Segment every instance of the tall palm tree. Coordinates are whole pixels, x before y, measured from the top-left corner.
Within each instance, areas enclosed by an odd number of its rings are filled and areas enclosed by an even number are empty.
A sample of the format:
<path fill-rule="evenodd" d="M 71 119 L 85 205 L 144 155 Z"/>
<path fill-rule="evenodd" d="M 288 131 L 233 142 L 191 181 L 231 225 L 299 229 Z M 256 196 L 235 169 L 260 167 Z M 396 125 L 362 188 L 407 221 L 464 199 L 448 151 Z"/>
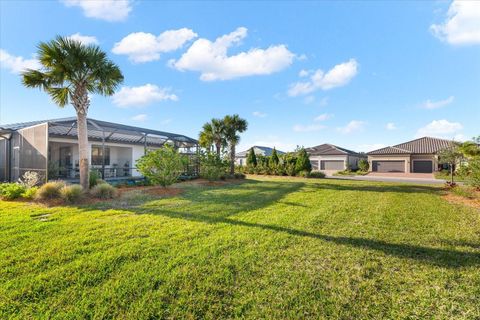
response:
<path fill-rule="evenodd" d="M 28 88 L 39 88 L 48 93 L 56 104 L 62 108 L 71 102 L 76 112 L 77 116 L 79 155 L 80 183 L 84 189 L 88 189 L 89 181 L 88 137 L 87 128 L 87 115 L 90 104 L 89 93 L 107 96 L 113 95 L 118 86 L 122 83 L 124 78 L 118 66 L 108 59 L 106 55 L 98 46 L 92 45 L 86 46 L 80 42 L 64 37 L 58 36 L 53 40 L 46 42 L 41 42 L 38 46 L 38 58 L 42 66 L 40 70 L 29 69 L 22 73 L 22 83 Z"/>
<path fill-rule="evenodd" d="M 228 115 L 224 117 L 223 121 L 225 128 L 225 138 L 229 145 L 230 149 L 230 173 L 234 175 L 234 166 L 235 162 L 236 146 L 240 141 L 240 136 L 237 134 L 246 131 L 248 126 L 248 122 L 244 119 L 240 118 L 238 114 L 234 114 L 233 116 Z"/>
<path fill-rule="evenodd" d="M 213 144 L 216 150 L 217 156 L 221 156 L 221 149 L 226 145 L 225 134 L 225 126 L 223 120 L 219 119 L 212 119 L 211 121 L 204 124 L 199 136 L 199 144 L 203 147 L 210 149 Z"/>

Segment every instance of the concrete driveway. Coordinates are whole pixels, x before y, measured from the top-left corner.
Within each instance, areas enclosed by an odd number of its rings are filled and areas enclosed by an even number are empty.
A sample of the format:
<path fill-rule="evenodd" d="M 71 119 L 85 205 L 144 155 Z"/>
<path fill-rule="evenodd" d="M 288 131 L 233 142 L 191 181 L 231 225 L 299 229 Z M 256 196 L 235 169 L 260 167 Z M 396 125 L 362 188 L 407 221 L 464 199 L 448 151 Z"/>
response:
<path fill-rule="evenodd" d="M 436 179 L 434 178 L 433 174 L 409 173 L 369 173 L 368 175 L 362 176 L 335 176 L 327 174 L 326 178 L 334 179 L 353 180 L 369 181 L 392 182 L 402 182 L 406 183 L 427 184 L 444 184 L 446 180 Z"/>

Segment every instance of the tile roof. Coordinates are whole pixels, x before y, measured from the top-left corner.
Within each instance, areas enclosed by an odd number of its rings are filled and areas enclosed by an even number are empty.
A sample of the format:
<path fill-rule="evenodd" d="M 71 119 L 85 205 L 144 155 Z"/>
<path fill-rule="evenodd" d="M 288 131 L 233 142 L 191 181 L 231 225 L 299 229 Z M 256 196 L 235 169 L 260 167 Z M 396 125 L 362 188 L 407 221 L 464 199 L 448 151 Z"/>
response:
<path fill-rule="evenodd" d="M 271 156 L 272 152 L 273 152 L 273 148 L 262 146 L 253 146 L 252 148 L 254 148 L 254 151 L 256 155 Z M 251 148 L 248 148 L 250 149 L 238 153 L 234 156 L 239 157 L 246 157 Z M 285 152 L 278 150 L 276 150 L 278 155 L 286 154 L 285 153 Z"/>
<path fill-rule="evenodd" d="M 356 155 L 359 153 L 350 150 L 333 145 L 329 144 L 324 144 L 309 148 L 305 148 L 309 155 L 347 155 L 345 154 L 352 155 Z"/>
<path fill-rule="evenodd" d="M 418 139 L 417 139 L 389 147 L 383 148 L 369 152 L 368 153 L 369 155 L 386 154 L 430 154 L 435 153 L 450 146 L 454 143 L 453 141 L 444 139 L 429 137 L 423 137 Z"/>

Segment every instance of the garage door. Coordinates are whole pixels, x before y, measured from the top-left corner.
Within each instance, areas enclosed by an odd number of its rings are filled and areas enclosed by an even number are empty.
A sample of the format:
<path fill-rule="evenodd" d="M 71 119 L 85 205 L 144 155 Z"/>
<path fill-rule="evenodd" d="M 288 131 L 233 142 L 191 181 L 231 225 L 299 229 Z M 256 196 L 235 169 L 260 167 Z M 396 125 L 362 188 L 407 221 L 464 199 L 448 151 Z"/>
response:
<path fill-rule="evenodd" d="M 342 160 L 322 160 L 321 163 L 321 170 L 344 170 L 344 161 Z"/>
<path fill-rule="evenodd" d="M 413 164 L 413 172 L 418 173 L 432 173 L 432 161 L 427 160 L 424 160 L 420 161 L 414 161 Z"/>
<path fill-rule="evenodd" d="M 404 172 L 405 170 L 405 161 L 372 161 L 372 171 L 375 172 Z"/>

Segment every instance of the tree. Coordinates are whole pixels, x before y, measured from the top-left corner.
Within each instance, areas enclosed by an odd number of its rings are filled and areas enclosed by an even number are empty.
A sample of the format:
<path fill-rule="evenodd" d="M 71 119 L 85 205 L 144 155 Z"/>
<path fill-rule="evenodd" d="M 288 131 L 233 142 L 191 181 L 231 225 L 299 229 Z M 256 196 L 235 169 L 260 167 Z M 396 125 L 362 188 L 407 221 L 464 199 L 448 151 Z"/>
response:
<path fill-rule="evenodd" d="M 222 148 L 226 145 L 225 132 L 225 126 L 223 120 L 214 118 L 211 121 L 204 124 L 199 136 L 199 142 L 200 146 L 210 149 L 213 144 L 215 146 L 217 155 L 220 157 Z"/>
<path fill-rule="evenodd" d="M 275 147 L 274 147 L 271 155 L 270 160 L 273 166 L 277 166 L 279 162 L 279 158 Z"/>
<path fill-rule="evenodd" d="M 254 150 L 253 146 L 249 151 L 247 157 L 246 161 L 247 165 L 247 166 L 252 167 L 256 167 L 257 165 L 257 159 Z"/>
<path fill-rule="evenodd" d="M 139 172 L 153 183 L 165 187 L 175 183 L 182 174 L 185 162 L 186 159 L 175 149 L 172 146 L 166 145 L 161 148 L 153 151 L 150 151 L 139 159 L 136 161 L 137 168 Z"/>
<path fill-rule="evenodd" d="M 244 119 L 240 118 L 238 114 L 231 115 L 233 116 L 228 115 L 224 117 L 223 121 L 224 127 L 225 140 L 228 142 L 230 150 L 230 174 L 234 174 L 235 162 L 236 145 L 240 142 L 240 136 L 237 134 L 243 132 L 247 130 L 248 122 Z"/>
<path fill-rule="evenodd" d="M 463 158 L 463 155 L 457 143 L 452 143 L 452 145 L 451 146 L 444 149 L 440 150 L 438 154 L 439 158 L 439 162 L 443 164 L 448 164 L 450 168 L 451 178 L 450 184 L 454 184 L 454 169 L 456 164 L 460 162 Z"/>
<path fill-rule="evenodd" d="M 480 145 L 479 147 L 480 141 L 480 136 L 478 137 L 474 137 L 471 141 L 467 141 L 461 144 L 460 146 L 460 150 L 466 158 L 471 158 L 480 156 Z"/>
<path fill-rule="evenodd" d="M 304 148 L 300 148 L 298 152 L 297 160 L 295 166 L 296 172 L 298 173 L 302 172 L 306 172 L 310 173 L 312 169 L 308 154 Z"/>
<path fill-rule="evenodd" d="M 79 156 L 80 184 L 86 190 L 89 185 L 89 172 L 87 118 L 90 101 L 89 94 L 99 94 L 105 96 L 113 95 L 115 91 L 122 82 L 124 78 L 118 66 L 108 59 L 106 54 L 96 45 L 85 45 L 78 41 L 59 36 L 48 42 L 40 42 L 37 53 L 38 59 L 42 67 L 38 70 L 28 69 L 22 73 L 22 84 L 29 88 L 39 88 L 48 93 L 54 102 L 62 108 L 71 103 L 75 109 L 77 117 Z"/>

